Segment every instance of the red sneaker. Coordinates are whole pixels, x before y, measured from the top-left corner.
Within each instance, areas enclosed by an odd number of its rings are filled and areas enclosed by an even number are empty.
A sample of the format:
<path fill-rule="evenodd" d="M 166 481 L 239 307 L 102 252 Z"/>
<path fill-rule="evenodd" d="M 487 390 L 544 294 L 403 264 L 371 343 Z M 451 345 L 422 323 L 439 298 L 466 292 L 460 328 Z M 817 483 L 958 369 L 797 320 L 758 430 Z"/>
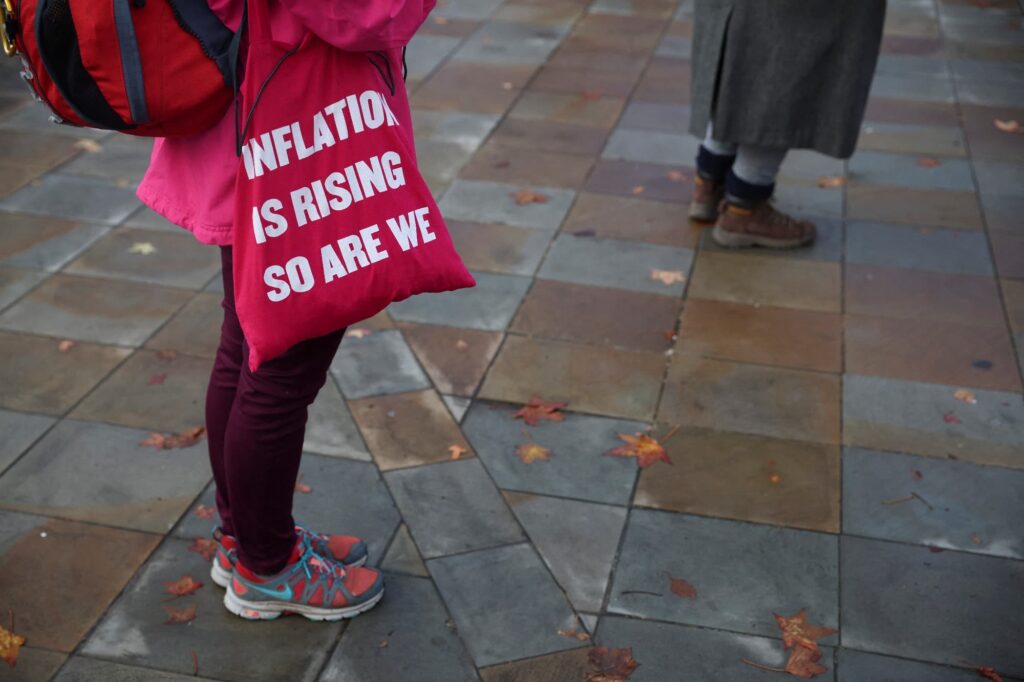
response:
<path fill-rule="evenodd" d="M 319 555 L 307 539 L 299 538 L 285 567 L 274 576 L 259 576 L 244 566 L 241 561 L 236 561 L 233 574 L 224 596 L 224 605 L 231 612 L 248 620 L 273 620 L 283 615 L 298 614 L 315 621 L 333 621 L 353 617 L 370 609 L 382 599 L 384 590 L 383 577 L 377 570 L 360 567 L 346 569 L 339 563 Z"/>

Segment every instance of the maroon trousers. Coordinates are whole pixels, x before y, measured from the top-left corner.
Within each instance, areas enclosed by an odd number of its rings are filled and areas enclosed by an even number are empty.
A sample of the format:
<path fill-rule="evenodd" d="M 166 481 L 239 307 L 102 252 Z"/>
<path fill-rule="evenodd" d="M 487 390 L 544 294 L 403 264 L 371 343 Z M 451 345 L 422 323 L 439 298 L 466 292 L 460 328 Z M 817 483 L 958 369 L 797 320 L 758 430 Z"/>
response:
<path fill-rule="evenodd" d="M 327 373 L 345 330 L 300 343 L 279 357 L 264 363 L 255 374 L 248 369 L 249 350 L 235 310 L 232 271 L 232 248 L 221 247 L 224 288 L 224 317 L 220 342 L 207 391 L 206 412 L 210 458 L 217 491 L 217 504 L 224 531 L 238 537 L 240 556 L 246 567 L 262 575 L 271 575 L 283 569 L 295 542 L 292 502 L 303 446 L 308 408 L 325 382 Z"/>

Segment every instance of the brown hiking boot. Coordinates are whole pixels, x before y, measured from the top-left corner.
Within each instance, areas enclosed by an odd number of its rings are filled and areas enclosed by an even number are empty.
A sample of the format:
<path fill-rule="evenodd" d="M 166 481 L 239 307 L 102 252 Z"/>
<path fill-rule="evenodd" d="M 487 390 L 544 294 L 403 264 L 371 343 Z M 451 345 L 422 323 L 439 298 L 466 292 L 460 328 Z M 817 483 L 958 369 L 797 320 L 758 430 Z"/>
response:
<path fill-rule="evenodd" d="M 778 249 L 786 249 L 804 246 L 814 242 L 816 231 L 814 224 L 808 221 L 795 219 L 777 210 L 766 200 L 755 204 L 749 208 L 725 202 L 712 232 L 712 236 L 718 245 L 728 248 L 739 248 L 755 246 Z"/>
<path fill-rule="evenodd" d="M 689 218 L 693 220 L 709 222 L 715 221 L 718 217 L 719 206 L 724 197 L 725 189 L 724 182 L 715 182 L 694 174 L 694 187 L 689 209 Z"/>

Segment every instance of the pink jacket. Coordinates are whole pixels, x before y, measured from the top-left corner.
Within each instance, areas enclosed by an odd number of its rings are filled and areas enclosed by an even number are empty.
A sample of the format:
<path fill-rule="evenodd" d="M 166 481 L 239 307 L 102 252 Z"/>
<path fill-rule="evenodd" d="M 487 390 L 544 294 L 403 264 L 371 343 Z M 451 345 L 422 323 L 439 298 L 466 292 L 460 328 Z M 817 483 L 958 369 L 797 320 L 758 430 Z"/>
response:
<path fill-rule="evenodd" d="M 155 141 L 148 170 L 137 190 L 138 197 L 152 209 L 172 222 L 188 229 L 203 243 L 218 245 L 232 244 L 233 198 L 235 178 L 238 165 L 234 144 L 234 110 L 230 109 L 221 122 L 202 134 L 188 138 L 159 138 Z M 340 49 L 359 52 L 397 49 L 407 44 L 434 6 L 437 0 L 270 0 L 274 40 L 293 46 L 309 31 Z M 241 19 L 243 0 L 208 0 L 211 8 L 231 29 L 237 29 Z"/>

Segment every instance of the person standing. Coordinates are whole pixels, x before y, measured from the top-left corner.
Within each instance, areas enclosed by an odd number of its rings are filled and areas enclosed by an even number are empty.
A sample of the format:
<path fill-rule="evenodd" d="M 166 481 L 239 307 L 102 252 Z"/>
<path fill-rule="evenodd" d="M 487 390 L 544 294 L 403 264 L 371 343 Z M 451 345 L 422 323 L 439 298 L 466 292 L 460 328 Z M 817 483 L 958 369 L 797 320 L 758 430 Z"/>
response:
<path fill-rule="evenodd" d="M 791 248 L 812 244 L 816 233 L 813 223 L 783 214 L 770 203 L 779 169 L 789 149 L 806 148 L 845 160 L 855 149 L 879 52 L 887 0 L 696 0 L 693 31 L 690 132 L 701 138 L 689 215 L 693 220 L 716 221 L 711 235 L 719 245 L 732 248 L 746 247 Z"/>

